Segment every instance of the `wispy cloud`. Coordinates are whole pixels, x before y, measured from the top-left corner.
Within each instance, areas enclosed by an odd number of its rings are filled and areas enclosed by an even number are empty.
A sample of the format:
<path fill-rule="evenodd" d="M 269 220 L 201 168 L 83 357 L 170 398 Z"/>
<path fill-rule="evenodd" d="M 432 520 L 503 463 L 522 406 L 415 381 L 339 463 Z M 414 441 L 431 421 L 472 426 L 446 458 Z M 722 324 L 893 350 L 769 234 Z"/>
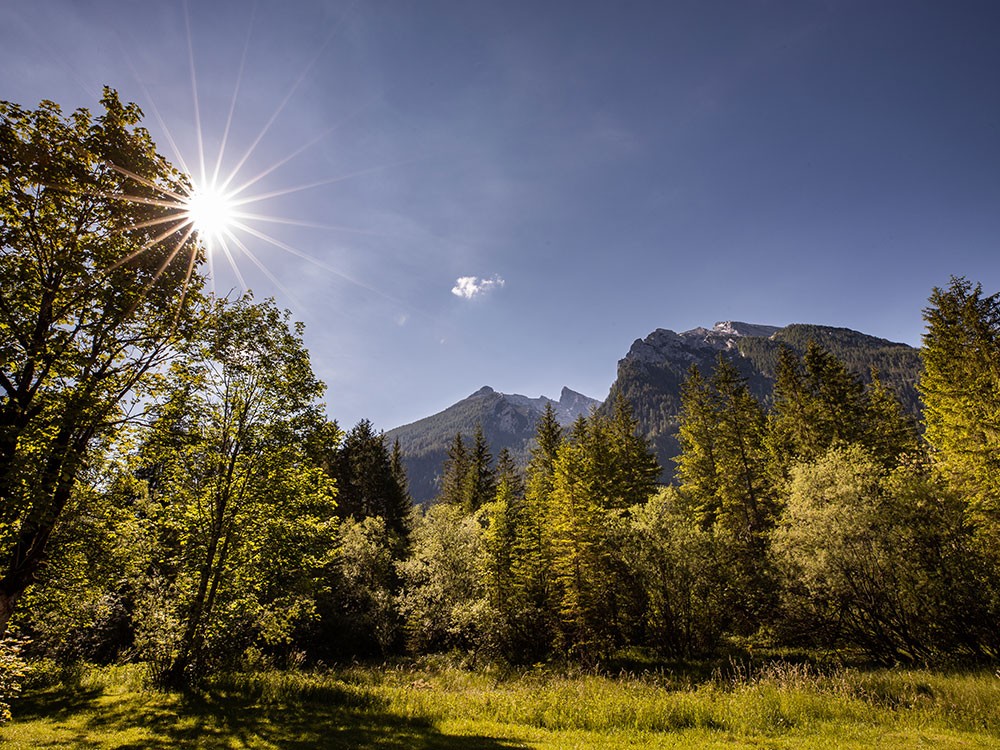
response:
<path fill-rule="evenodd" d="M 465 299 L 472 299 L 494 289 L 505 285 L 505 280 L 497 275 L 487 279 L 483 279 L 474 276 L 460 277 L 456 280 L 455 286 L 452 289 L 452 294 Z"/>

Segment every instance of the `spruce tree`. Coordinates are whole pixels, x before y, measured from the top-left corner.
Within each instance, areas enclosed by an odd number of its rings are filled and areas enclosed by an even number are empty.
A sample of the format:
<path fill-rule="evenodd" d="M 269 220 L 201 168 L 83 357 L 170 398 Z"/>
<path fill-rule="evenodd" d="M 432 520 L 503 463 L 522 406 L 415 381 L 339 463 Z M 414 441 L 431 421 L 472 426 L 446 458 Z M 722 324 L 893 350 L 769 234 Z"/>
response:
<path fill-rule="evenodd" d="M 713 375 L 707 382 L 693 369 L 682 393 L 683 408 L 680 429 L 682 453 L 678 460 L 681 492 L 702 528 L 713 534 L 719 560 L 726 579 L 726 610 L 732 619 L 730 626 L 742 632 L 753 632 L 762 622 L 773 600 L 774 590 L 768 570 L 768 535 L 777 515 L 776 494 L 768 472 L 767 421 L 762 408 L 733 364 L 720 353 Z"/>
<path fill-rule="evenodd" d="M 461 433 L 456 433 L 448 449 L 447 457 L 444 463 L 439 501 L 443 503 L 463 507 L 465 503 L 465 492 L 466 478 L 470 464 L 470 459 Z"/>
<path fill-rule="evenodd" d="M 405 488 L 401 485 L 393 468 L 392 459 L 386 446 L 383 434 L 376 432 L 371 422 L 363 418 L 346 435 L 337 460 L 336 476 L 339 490 L 338 501 L 338 513 L 342 518 L 353 517 L 358 521 L 371 517 L 381 517 L 385 522 L 386 528 L 401 538 L 407 534 L 411 504 Z"/>
<path fill-rule="evenodd" d="M 468 462 L 463 483 L 462 506 L 467 513 L 473 513 L 495 498 L 496 492 L 496 480 L 492 464 L 493 459 L 481 425 L 477 423 L 473 438 L 473 443 L 471 451 L 468 456 Z"/>
<path fill-rule="evenodd" d="M 870 449 L 872 456 L 888 469 L 897 466 L 901 457 L 908 455 L 915 458 L 923 454 L 916 422 L 913 417 L 905 413 L 899 400 L 881 381 L 877 368 L 873 367 L 871 374 L 872 382 L 867 393 L 867 404 L 865 445 Z"/>
<path fill-rule="evenodd" d="M 924 402 L 925 436 L 933 451 L 935 463 L 948 482 L 966 498 L 975 521 L 987 528 L 1000 531 L 1000 295 L 984 296 L 980 284 L 973 285 L 963 278 L 953 278 L 948 289 L 935 288 L 930 298 L 931 305 L 923 312 L 927 327 L 921 352 L 925 369 L 918 386 Z"/>
<path fill-rule="evenodd" d="M 718 511 L 716 499 L 718 493 L 719 475 L 716 460 L 716 443 L 718 439 L 718 418 L 716 400 L 711 388 L 696 366 L 692 365 L 681 389 L 681 406 L 678 434 L 681 451 L 675 459 L 680 487 L 685 497 L 691 504 L 703 528 L 707 529 L 714 525 Z"/>
<path fill-rule="evenodd" d="M 516 609 L 511 657 L 521 661 L 529 661 L 542 658 L 551 646 L 554 638 L 556 611 L 552 578 L 552 494 L 556 459 L 563 440 L 563 432 L 551 403 L 547 403 L 543 414 L 536 427 L 535 441 L 527 468 L 523 498 L 512 511 L 513 528 L 511 555 L 512 591 L 513 605 Z"/>

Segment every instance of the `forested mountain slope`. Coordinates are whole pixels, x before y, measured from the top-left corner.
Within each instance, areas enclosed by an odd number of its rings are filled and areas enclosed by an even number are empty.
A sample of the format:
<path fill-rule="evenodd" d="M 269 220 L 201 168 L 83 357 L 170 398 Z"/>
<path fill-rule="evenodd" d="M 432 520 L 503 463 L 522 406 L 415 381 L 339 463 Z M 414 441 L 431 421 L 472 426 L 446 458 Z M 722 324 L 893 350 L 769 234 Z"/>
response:
<path fill-rule="evenodd" d="M 619 361 L 617 377 L 610 390 L 604 409 L 621 394 L 631 404 L 643 434 L 652 441 L 666 478 L 672 474 L 672 460 L 679 451 L 676 437 L 682 385 L 692 364 L 706 377 L 713 371 L 720 352 L 730 360 L 747 380 L 751 390 L 767 407 L 770 402 L 780 347 L 784 344 L 801 354 L 812 340 L 834 355 L 868 383 L 873 366 L 883 383 L 897 395 L 907 410 L 914 414 L 919 412 L 919 401 L 915 386 L 920 370 L 918 350 L 905 344 L 896 343 L 845 328 L 800 324 L 777 327 L 728 321 L 715 324 L 712 329 L 698 328 L 681 333 L 659 328 L 643 339 L 637 339 L 624 358 Z"/>
<path fill-rule="evenodd" d="M 390 430 L 386 435 L 388 444 L 399 439 L 411 494 L 415 502 L 423 504 L 434 498 L 439 490 L 438 481 L 449 446 L 457 433 L 470 438 L 479 424 L 494 455 L 506 447 L 522 467 L 527 459 L 528 445 L 534 435 L 537 423 L 548 402 L 552 404 L 560 424 L 569 426 L 579 415 L 586 415 L 601 402 L 564 387 L 558 401 L 545 397 L 532 398 L 521 395 L 500 393 L 487 385 L 473 394 L 440 412 L 413 423 Z"/>

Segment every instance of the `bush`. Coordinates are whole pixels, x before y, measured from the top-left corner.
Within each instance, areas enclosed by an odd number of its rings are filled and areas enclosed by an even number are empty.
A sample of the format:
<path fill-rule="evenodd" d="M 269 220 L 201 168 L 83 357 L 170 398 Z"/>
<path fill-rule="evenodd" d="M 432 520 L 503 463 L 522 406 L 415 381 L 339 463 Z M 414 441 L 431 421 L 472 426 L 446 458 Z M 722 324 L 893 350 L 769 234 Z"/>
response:
<path fill-rule="evenodd" d="M 20 693 L 23 681 L 28 673 L 29 667 L 22 657 L 21 652 L 26 642 L 9 635 L 0 640 L 0 723 L 5 723 L 11 719 L 10 701 Z"/>

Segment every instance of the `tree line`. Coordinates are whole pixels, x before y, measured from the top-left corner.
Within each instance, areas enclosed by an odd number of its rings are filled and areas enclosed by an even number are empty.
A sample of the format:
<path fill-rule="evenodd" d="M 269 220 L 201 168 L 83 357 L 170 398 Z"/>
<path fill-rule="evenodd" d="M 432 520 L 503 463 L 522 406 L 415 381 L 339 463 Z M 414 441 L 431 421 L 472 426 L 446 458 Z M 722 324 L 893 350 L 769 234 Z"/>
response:
<path fill-rule="evenodd" d="M 144 660 L 161 684 L 189 685 L 215 669 L 462 650 L 486 659 L 528 664 L 552 658 L 594 663 L 628 647 L 670 658 L 710 657 L 740 639 L 769 645 L 857 649 L 885 662 L 995 658 L 1000 647 L 1000 553 L 995 542 L 1000 525 L 1000 298 L 961 278 L 933 291 L 925 316 L 922 426 L 914 422 L 874 372 L 865 382 L 815 342 L 801 355 L 781 349 L 772 406 L 765 410 L 731 362 L 721 355 L 711 372 L 690 371 L 683 387 L 676 481 L 659 487 L 660 470 L 624 399 L 563 429 L 549 406 L 539 422 L 528 465 L 522 472 L 505 450 L 494 458 L 481 430 L 454 438 L 442 469 L 439 499 L 425 509 L 410 501 L 400 449 L 364 420 L 346 432 L 326 417 L 300 327 L 270 300 L 216 298 L 203 290 L 202 249 L 164 195 L 183 194 L 186 179 L 157 155 L 134 105 L 122 105 L 109 89 L 98 118 L 82 110 L 67 118 L 50 102 L 33 112 L 0 103 L 0 631 L 54 662 Z"/>

